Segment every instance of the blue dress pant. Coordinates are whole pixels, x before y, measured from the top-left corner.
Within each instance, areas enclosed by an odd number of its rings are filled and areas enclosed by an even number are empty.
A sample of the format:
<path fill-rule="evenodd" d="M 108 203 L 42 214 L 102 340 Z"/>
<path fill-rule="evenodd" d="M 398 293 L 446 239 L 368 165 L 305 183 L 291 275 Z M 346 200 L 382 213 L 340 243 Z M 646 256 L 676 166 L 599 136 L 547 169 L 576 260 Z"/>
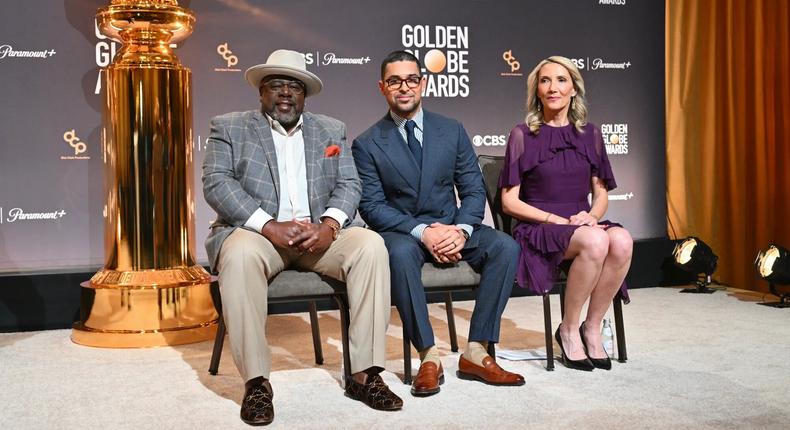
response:
<path fill-rule="evenodd" d="M 510 236 L 487 226 L 481 225 L 476 228 L 462 251 L 462 260 L 468 262 L 472 268 L 481 274 L 480 284 L 476 291 L 476 301 L 470 323 L 469 341 L 486 342 L 498 342 L 500 331 L 500 319 L 513 287 L 520 247 Z M 420 351 L 436 344 L 428 313 L 425 292 L 421 277 L 422 265 L 434 259 L 421 243 L 411 235 L 397 232 L 381 232 L 389 252 L 391 277 L 391 302 L 396 306 L 407 333 L 416 349 Z"/>

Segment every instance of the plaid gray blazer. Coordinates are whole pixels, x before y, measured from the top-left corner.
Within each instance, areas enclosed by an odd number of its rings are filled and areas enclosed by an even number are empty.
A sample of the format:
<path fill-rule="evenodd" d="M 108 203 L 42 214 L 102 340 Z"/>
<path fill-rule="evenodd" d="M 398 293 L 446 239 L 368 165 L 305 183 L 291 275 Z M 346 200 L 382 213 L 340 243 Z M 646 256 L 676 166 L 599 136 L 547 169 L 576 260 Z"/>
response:
<path fill-rule="evenodd" d="M 202 178 L 204 198 L 217 214 L 217 219 L 213 222 L 205 244 L 211 268 L 215 271 L 217 258 L 223 242 L 235 229 L 241 227 L 259 207 L 276 219 L 279 208 L 280 188 L 276 154 L 269 123 L 259 110 L 233 112 L 213 118 L 204 161 Z M 329 207 L 340 209 L 353 221 L 360 198 L 361 187 L 352 154 L 351 147 L 346 138 L 346 128 L 344 123 L 327 116 L 303 112 L 303 131 L 308 193 L 312 222 L 319 222 L 319 217 Z M 325 148 L 335 144 L 341 148 L 340 154 L 332 157 L 325 157 Z"/>

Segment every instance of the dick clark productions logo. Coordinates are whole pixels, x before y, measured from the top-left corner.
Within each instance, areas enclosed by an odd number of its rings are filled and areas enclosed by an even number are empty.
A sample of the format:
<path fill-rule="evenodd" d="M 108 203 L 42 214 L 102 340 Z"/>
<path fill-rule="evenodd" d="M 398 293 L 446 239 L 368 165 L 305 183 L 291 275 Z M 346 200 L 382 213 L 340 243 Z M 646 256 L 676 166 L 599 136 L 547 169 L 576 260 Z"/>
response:
<path fill-rule="evenodd" d="M 510 67 L 510 72 L 503 72 L 499 74 L 502 76 L 514 76 L 518 77 L 523 76 L 523 73 L 517 73 L 520 69 L 520 62 L 512 55 L 512 50 L 508 50 L 502 53 L 502 58 L 506 64 Z"/>
<path fill-rule="evenodd" d="M 229 72 L 240 72 L 241 69 L 231 67 L 239 63 L 238 57 L 234 55 L 232 51 L 229 47 L 228 42 L 225 42 L 217 46 L 216 53 L 226 62 L 227 66 L 226 68 L 215 68 L 214 71 Z"/>
<path fill-rule="evenodd" d="M 86 143 L 82 142 L 77 135 L 75 130 L 71 129 L 66 131 L 63 135 L 63 140 L 74 150 L 74 155 L 63 156 L 59 157 L 63 160 L 85 160 L 90 159 L 90 156 L 82 156 L 79 154 L 85 153 L 87 149 Z"/>

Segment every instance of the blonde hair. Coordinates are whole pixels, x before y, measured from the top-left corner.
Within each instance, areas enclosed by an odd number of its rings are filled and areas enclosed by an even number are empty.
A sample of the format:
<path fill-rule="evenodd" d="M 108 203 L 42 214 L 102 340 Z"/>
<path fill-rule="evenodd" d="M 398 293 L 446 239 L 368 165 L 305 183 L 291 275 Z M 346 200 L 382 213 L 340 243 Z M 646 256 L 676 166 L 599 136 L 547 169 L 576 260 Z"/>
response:
<path fill-rule="evenodd" d="M 525 121 L 531 132 L 537 134 L 540 126 L 543 122 L 542 104 L 537 94 L 537 90 L 539 78 L 538 74 L 541 68 L 548 63 L 555 63 L 565 67 L 568 71 L 577 94 L 571 100 L 571 105 L 568 111 L 569 120 L 579 132 L 583 132 L 583 127 L 587 124 L 588 110 L 585 95 L 584 81 L 577 67 L 570 59 L 560 56 L 552 56 L 541 61 L 532 71 L 528 77 L 528 82 L 526 108 L 527 112 Z"/>

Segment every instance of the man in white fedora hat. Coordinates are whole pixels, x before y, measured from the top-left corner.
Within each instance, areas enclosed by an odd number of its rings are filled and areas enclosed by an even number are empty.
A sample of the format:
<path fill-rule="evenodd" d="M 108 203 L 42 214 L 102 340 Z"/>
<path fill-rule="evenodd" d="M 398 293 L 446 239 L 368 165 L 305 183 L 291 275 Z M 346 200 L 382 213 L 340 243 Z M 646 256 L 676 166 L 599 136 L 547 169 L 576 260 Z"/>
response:
<path fill-rule="evenodd" d="M 385 365 L 386 332 L 390 314 L 390 278 L 388 253 L 380 236 L 368 229 L 347 226 L 356 213 L 361 188 L 344 124 L 333 118 L 304 111 L 305 97 L 317 95 L 322 89 L 322 81 L 306 69 L 303 53 L 278 49 L 270 55 L 266 63 L 250 67 L 245 74 L 246 80 L 260 92 L 261 109 L 226 114 L 213 118 L 203 169 L 203 188 L 205 199 L 218 215 L 205 242 L 212 271 L 218 272 L 223 311 L 235 364 L 246 383 L 240 414 L 243 421 L 253 425 L 265 425 L 273 421 L 273 393 L 269 380 L 271 358 L 265 332 L 268 281 L 289 266 L 312 271 L 346 282 L 351 312 L 349 335 L 350 343 L 351 377 L 346 383 L 345 394 L 378 410 L 399 410 L 403 401 L 390 390 L 379 375 Z"/>

